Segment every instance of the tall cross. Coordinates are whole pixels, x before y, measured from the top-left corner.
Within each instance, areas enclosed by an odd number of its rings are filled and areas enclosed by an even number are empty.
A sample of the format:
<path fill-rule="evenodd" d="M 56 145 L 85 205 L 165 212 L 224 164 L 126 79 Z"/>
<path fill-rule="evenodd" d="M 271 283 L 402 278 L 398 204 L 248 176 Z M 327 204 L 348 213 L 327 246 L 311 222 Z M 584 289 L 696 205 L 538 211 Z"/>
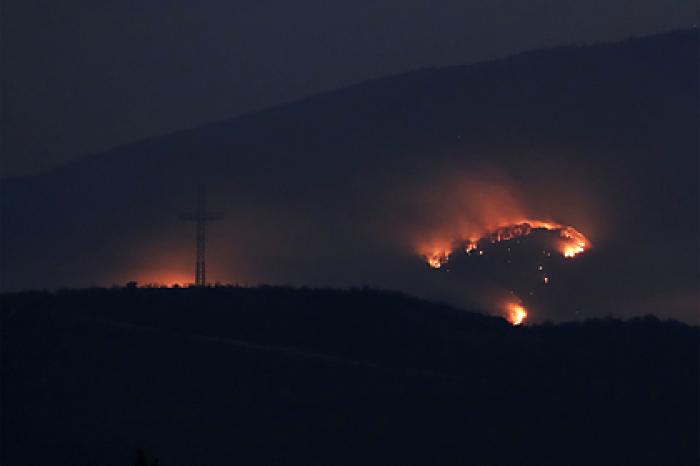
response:
<path fill-rule="evenodd" d="M 207 221 L 218 220 L 224 217 L 221 213 L 208 212 L 206 204 L 206 192 L 205 185 L 197 185 L 196 212 L 185 213 L 180 218 L 188 221 L 195 221 L 196 225 L 196 252 L 195 275 L 195 286 L 206 286 L 206 268 L 205 264 L 206 246 L 206 225 Z"/>

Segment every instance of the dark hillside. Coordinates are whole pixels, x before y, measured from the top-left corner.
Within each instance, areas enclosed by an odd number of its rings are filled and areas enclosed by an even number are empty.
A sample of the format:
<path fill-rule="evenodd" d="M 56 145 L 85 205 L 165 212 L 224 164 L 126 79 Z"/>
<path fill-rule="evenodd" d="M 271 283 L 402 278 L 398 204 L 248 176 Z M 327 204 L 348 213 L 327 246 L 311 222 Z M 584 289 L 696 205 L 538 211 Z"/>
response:
<path fill-rule="evenodd" d="M 568 324 L 514 327 L 497 318 L 478 315 L 397 294 L 368 290 L 343 291 L 277 288 L 218 288 L 198 289 L 98 289 L 52 293 L 7 294 L 2 296 L 2 463 L 8 465 L 128 465 L 137 447 L 160 459 L 160 465 L 217 465 L 490 464 L 576 465 L 581 464 L 693 465 L 698 463 L 698 382 L 700 333 L 698 328 L 650 317 L 625 321 L 607 319 Z"/>

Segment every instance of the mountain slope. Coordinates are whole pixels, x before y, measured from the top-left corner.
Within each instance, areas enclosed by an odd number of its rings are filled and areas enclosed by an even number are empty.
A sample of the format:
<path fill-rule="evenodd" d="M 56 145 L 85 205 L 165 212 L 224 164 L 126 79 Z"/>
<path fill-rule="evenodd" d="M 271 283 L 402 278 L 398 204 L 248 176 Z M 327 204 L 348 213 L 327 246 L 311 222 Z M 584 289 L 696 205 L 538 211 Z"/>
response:
<path fill-rule="evenodd" d="M 480 304 L 464 286 L 474 277 L 466 277 L 455 285 L 427 275 L 415 248 L 415 237 L 431 237 L 433 225 L 474 200 L 461 189 L 493 177 L 520 203 L 527 214 L 550 218 L 586 231 L 596 245 L 589 265 L 581 266 L 580 280 L 562 286 L 561 294 L 574 301 L 541 312 L 552 319 L 565 307 L 584 309 L 586 314 L 658 312 L 692 321 L 697 307 L 698 165 L 698 90 L 697 29 L 631 40 L 617 44 L 560 48 L 528 53 L 498 61 L 459 67 L 429 69 L 374 81 L 239 118 L 117 148 L 36 177 L 2 181 L 1 285 L 4 290 L 137 281 L 181 281 L 191 273 L 191 227 L 178 221 L 181 212 L 193 209 L 195 183 L 207 183 L 213 210 L 225 211 L 225 220 L 210 227 L 210 277 L 223 282 L 356 286 L 370 284 L 471 305 Z M 603 276 L 595 274 L 602 266 L 612 272 Z"/>

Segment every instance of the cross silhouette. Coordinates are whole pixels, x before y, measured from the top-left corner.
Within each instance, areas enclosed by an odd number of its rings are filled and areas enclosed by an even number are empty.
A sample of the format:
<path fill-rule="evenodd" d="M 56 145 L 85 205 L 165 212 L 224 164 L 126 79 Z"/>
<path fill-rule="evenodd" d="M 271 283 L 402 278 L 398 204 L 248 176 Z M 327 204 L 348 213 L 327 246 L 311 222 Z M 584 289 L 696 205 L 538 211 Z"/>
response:
<path fill-rule="evenodd" d="M 201 184 L 197 186 L 196 207 L 195 212 L 186 213 L 180 216 L 182 220 L 193 221 L 196 223 L 196 253 L 195 276 L 195 286 L 206 286 L 206 268 L 205 264 L 206 248 L 206 222 L 214 220 L 219 220 L 223 218 L 223 214 L 215 212 L 208 212 L 206 204 L 206 187 Z"/>

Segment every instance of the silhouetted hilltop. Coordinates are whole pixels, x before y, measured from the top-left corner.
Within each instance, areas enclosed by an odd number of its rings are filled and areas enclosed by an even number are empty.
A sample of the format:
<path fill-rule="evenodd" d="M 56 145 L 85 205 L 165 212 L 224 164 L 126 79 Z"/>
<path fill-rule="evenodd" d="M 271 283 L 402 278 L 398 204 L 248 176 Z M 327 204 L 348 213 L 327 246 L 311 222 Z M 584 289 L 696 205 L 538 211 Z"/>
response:
<path fill-rule="evenodd" d="M 479 315 L 395 293 L 370 290 L 212 287 L 208 288 L 123 288 L 5 294 L 0 297 L 2 323 L 3 465 L 128 465 L 137 447 L 160 459 L 160 465 L 260 464 L 311 465 L 399 464 L 690 465 L 698 463 L 699 328 L 649 317 L 625 321 L 606 319 L 556 325 L 512 327 L 500 318 Z"/>

